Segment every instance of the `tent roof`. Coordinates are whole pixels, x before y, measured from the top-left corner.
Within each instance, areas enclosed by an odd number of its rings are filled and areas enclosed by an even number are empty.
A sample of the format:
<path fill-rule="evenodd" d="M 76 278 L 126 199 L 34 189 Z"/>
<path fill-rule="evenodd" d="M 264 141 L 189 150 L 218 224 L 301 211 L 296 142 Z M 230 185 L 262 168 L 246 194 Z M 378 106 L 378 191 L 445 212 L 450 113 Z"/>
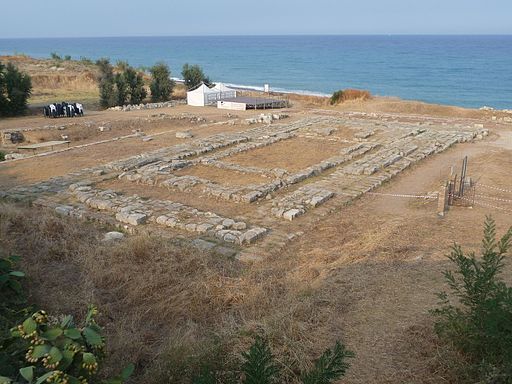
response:
<path fill-rule="evenodd" d="M 234 89 L 230 88 L 223 83 L 216 83 L 216 84 L 212 89 L 222 92 L 234 91 Z"/>
<path fill-rule="evenodd" d="M 187 93 L 194 93 L 209 94 L 221 92 L 234 91 L 234 90 L 228 87 L 224 84 L 222 83 L 218 83 L 212 88 L 210 88 L 203 83 L 199 85 L 194 89 L 188 91 Z"/>

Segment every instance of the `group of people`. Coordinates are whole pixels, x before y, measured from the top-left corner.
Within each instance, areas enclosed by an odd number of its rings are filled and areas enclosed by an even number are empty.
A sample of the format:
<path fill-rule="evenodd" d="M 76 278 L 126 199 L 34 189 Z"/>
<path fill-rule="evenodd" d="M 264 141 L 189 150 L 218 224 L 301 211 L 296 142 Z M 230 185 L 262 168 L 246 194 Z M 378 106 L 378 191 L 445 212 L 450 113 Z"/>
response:
<path fill-rule="evenodd" d="M 82 104 L 78 103 L 71 103 L 64 102 L 60 103 L 54 103 L 43 107 L 43 113 L 45 117 L 51 118 L 64 117 L 64 116 L 68 117 L 83 116 L 84 112 Z"/>

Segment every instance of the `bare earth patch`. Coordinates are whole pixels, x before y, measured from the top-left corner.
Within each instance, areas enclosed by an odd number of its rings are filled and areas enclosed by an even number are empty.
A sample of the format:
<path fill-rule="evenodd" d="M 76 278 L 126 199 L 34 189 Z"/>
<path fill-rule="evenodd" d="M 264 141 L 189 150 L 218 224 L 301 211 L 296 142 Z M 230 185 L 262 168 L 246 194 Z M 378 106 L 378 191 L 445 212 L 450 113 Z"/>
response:
<path fill-rule="evenodd" d="M 269 179 L 257 174 L 251 173 L 244 173 L 230 170 L 222 169 L 212 166 L 197 165 L 177 171 L 174 174 L 178 176 L 187 175 L 206 179 L 216 183 L 234 186 L 241 186 L 251 184 L 258 184 L 268 182 Z"/>
<path fill-rule="evenodd" d="M 226 161 L 228 162 L 245 166 L 254 166 L 264 168 L 280 168 L 285 169 L 291 172 L 297 171 L 320 162 L 338 153 L 341 148 L 340 144 L 328 142 L 324 141 L 320 142 L 303 138 L 294 138 L 276 143 L 272 145 L 232 156 Z"/>

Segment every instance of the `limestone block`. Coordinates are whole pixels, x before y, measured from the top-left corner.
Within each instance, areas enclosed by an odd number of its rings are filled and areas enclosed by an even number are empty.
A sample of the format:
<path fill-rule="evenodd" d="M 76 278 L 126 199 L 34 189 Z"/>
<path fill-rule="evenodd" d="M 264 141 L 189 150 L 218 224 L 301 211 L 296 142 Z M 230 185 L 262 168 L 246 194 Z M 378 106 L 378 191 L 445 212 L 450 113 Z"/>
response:
<path fill-rule="evenodd" d="M 192 138 L 193 136 L 193 134 L 189 131 L 178 131 L 180 132 L 176 132 L 176 138 L 181 138 L 185 139 L 188 138 Z"/>
<path fill-rule="evenodd" d="M 110 241 L 120 240 L 124 238 L 125 235 L 123 233 L 116 231 L 112 231 L 107 233 L 104 235 L 103 241 L 107 242 Z"/>
<path fill-rule="evenodd" d="M 231 219 L 224 219 L 222 223 L 222 225 L 226 228 L 231 228 L 235 223 L 235 221 Z"/>
<path fill-rule="evenodd" d="M 134 213 L 120 212 L 116 214 L 116 220 L 117 220 L 124 223 L 136 226 L 138 225 L 145 224 L 147 220 L 147 216 L 146 214 L 138 213 Z"/>
<path fill-rule="evenodd" d="M 236 222 L 230 227 L 235 230 L 245 230 L 247 227 L 246 223 L 242 222 Z"/>
<path fill-rule="evenodd" d="M 291 221 L 304 213 L 304 211 L 297 209 L 291 209 L 285 212 L 284 212 L 282 217 L 287 220 Z"/>
<path fill-rule="evenodd" d="M 73 207 L 71 206 L 65 205 L 62 205 L 55 207 L 55 212 L 60 215 L 66 216 L 70 216 L 73 209 Z"/>

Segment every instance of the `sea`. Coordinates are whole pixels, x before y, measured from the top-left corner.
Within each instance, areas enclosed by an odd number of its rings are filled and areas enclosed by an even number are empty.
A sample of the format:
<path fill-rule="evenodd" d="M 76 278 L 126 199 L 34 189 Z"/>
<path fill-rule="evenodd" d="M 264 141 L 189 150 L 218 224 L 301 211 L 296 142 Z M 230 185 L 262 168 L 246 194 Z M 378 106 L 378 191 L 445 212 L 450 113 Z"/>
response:
<path fill-rule="evenodd" d="M 263 89 L 264 84 L 270 84 L 270 90 L 318 95 L 329 95 L 336 90 L 350 88 L 366 89 L 376 95 L 397 97 L 434 103 L 476 108 L 487 106 L 499 109 L 512 109 L 512 35 L 497 36 L 493 35 L 377 35 L 344 35 L 312 36 L 295 35 L 291 36 L 210 36 L 63 38 L 0 39 L 0 55 L 17 53 L 39 58 L 49 58 L 52 51 L 62 56 L 69 55 L 74 59 L 87 58 L 94 60 L 107 56 L 113 63 L 123 59 L 134 67 L 149 66 L 161 61 L 168 64 L 174 77 L 179 78 L 183 63 L 199 64 L 211 80 L 248 88 Z"/>

